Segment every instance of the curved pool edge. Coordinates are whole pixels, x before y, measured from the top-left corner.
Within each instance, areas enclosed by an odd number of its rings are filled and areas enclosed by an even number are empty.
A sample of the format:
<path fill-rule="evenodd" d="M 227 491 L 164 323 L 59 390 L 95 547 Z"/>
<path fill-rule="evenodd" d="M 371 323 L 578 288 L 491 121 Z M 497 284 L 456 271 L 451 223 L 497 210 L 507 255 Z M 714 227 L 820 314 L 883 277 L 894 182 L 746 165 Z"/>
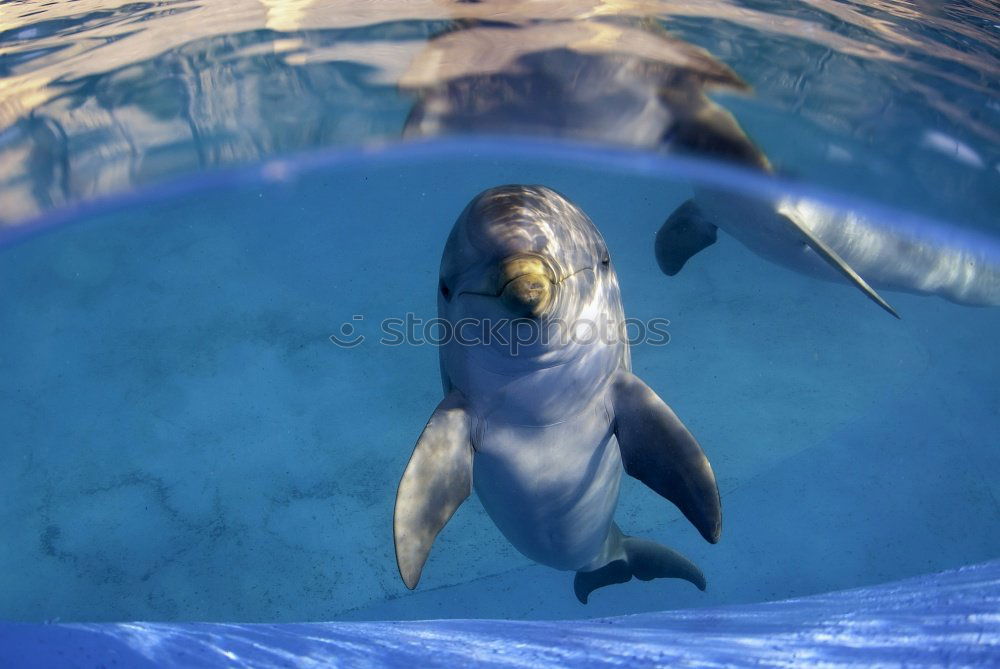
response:
<path fill-rule="evenodd" d="M 268 624 L 185 623 L 28 624 L 0 622 L 0 666 L 121 667 L 185 666 L 190 667 L 444 666 L 588 667 L 688 665 L 823 666 L 1000 666 L 1000 559 L 887 584 L 774 602 L 653 613 L 578 621 L 450 620 L 403 622 Z"/>
<path fill-rule="evenodd" d="M 578 165 L 625 175 L 707 185 L 757 198 L 778 200 L 790 194 L 818 202 L 835 209 L 853 209 L 885 221 L 895 221 L 897 226 L 918 228 L 938 236 L 953 228 L 945 221 L 825 187 L 804 183 L 709 159 L 657 152 L 621 145 L 580 140 L 516 135 L 458 135 L 379 142 L 366 145 L 329 147 L 275 155 L 261 162 L 223 166 L 205 172 L 176 174 L 159 181 L 134 185 L 131 189 L 98 193 L 86 198 L 65 202 L 28 218 L 0 222 L 0 250 L 70 223 L 98 216 L 200 196 L 218 190 L 274 186 L 326 170 L 356 169 L 370 163 L 384 167 L 396 167 L 429 160 L 529 160 Z M 962 227 L 962 234 L 970 244 L 997 246 L 1000 242 L 994 236 L 978 229 Z"/>

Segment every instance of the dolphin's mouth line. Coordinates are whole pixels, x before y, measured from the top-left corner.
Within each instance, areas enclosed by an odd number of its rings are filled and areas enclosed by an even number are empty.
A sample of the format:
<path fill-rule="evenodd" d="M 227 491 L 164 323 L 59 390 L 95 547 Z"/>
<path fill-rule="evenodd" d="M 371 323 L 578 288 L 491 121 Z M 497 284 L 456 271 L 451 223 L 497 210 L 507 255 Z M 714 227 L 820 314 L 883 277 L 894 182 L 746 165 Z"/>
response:
<path fill-rule="evenodd" d="M 513 277 L 506 282 L 497 292 L 470 291 L 466 290 L 459 292 L 456 297 L 464 295 L 474 295 L 487 297 L 498 298 L 502 295 L 505 289 L 514 281 L 530 274 L 531 273 L 524 273 Z M 565 281 L 585 271 L 594 270 L 594 266 L 588 266 L 574 271 L 564 276 L 553 282 L 553 285 L 560 285 Z"/>
<path fill-rule="evenodd" d="M 567 275 L 561 279 L 558 283 L 561 283 L 566 280 L 569 279 L 578 274 L 588 270 L 593 271 L 595 266 L 586 266 L 588 267 L 581 268 Z"/>

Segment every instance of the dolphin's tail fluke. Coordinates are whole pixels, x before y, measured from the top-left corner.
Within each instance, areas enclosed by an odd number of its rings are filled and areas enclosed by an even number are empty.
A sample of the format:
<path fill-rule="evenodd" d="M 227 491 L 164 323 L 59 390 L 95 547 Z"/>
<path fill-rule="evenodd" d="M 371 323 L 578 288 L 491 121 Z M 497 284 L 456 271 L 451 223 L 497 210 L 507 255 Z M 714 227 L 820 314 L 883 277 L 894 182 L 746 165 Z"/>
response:
<path fill-rule="evenodd" d="M 688 200 L 670 216 L 657 233 L 654 246 L 657 263 L 665 275 L 672 276 L 676 275 L 690 258 L 702 250 L 715 243 L 717 239 L 717 227 L 709 221 L 694 200 Z"/>
<path fill-rule="evenodd" d="M 621 538 L 621 546 L 624 558 L 614 560 L 595 570 L 577 572 L 574 579 L 574 591 L 579 601 L 586 605 L 589 595 L 596 589 L 609 585 L 628 582 L 634 577 L 644 581 L 660 578 L 679 578 L 690 582 L 701 590 L 706 590 L 706 581 L 702 572 L 695 564 L 678 552 L 650 540 L 627 536 Z"/>

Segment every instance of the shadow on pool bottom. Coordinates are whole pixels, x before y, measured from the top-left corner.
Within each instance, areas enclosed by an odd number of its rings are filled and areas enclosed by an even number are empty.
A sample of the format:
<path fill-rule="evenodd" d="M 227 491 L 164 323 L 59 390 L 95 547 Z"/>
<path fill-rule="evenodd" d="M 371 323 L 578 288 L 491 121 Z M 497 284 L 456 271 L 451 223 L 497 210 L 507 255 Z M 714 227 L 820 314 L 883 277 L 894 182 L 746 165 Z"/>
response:
<path fill-rule="evenodd" d="M 451 620 L 400 622 L 269 624 L 190 623 L 0 624 L 0 666 L 121 667 L 182 666 L 186 667 L 411 666 L 640 666 L 689 665 L 822 666 L 996 666 L 1000 661 L 1000 559 L 894 583 L 768 603 L 652 613 L 577 621 Z"/>

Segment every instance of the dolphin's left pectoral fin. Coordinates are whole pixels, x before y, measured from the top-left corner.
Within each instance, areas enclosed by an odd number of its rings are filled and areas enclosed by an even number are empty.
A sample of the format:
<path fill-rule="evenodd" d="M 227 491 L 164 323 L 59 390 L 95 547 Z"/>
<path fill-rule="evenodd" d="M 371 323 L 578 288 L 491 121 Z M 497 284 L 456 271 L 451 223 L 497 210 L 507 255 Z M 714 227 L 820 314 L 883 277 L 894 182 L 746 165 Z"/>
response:
<path fill-rule="evenodd" d="M 395 505 L 393 529 L 397 563 L 401 577 L 408 588 L 415 589 L 434 539 L 462 503 L 471 494 L 472 482 L 473 454 L 471 439 L 471 421 L 462 396 L 458 391 L 452 391 L 439 404 L 420 436 L 399 485 Z"/>
<path fill-rule="evenodd" d="M 890 305 L 834 250 L 793 217 L 779 212 L 778 216 L 782 220 L 800 236 L 805 244 L 837 271 L 858 287 L 864 294 L 886 311 L 899 320 L 899 315 L 894 308 Z"/>
<path fill-rule="evenodd" d="M 639 377 L 621 369 L 612 383 L 611 398 L 614 415 L 614 428 L 626 472 L 677 506 L 708 542 L 717 543 L 721 533 L 721 502 L 712 468 L 700 445 L 670 408 Z"/>

